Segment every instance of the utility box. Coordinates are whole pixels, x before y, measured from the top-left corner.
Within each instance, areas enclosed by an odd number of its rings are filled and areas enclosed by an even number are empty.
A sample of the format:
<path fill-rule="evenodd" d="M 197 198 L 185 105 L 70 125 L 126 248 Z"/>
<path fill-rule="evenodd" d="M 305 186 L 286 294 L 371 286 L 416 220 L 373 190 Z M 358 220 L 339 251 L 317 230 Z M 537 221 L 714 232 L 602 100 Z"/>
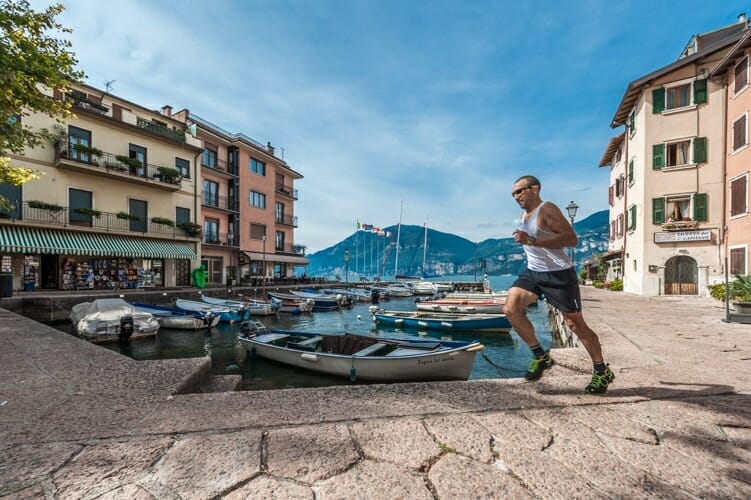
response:
<path fill-rule="evenodd" d="M 13 297 L 13 273 L 0 273 L 0 297 Z"/>

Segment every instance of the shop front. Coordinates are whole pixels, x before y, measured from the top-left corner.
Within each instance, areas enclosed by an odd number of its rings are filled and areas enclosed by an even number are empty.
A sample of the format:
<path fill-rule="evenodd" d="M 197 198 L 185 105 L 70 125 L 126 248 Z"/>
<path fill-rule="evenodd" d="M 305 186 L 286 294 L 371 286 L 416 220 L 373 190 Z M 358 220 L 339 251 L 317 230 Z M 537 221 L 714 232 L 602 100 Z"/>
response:
<path fill-rule="evenodd" d="M 0 225 L 0 256 L 3 271 L 13 273 L 13 289 L 31 291 L 41 289 L 75 290 L 88 289 L 118 289 L 143 288 L 180 285 L 190 279 L 186 276 L 180 276 L 191 268 L 191 262 L 197 258 L 193 243 L 115 235 Z"/>

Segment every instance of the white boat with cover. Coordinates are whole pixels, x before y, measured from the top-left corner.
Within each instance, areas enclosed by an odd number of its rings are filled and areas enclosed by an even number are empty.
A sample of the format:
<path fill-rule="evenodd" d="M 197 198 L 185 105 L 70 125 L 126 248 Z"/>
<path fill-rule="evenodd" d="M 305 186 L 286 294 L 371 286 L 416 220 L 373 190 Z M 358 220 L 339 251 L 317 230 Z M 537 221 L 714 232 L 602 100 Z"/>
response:
<path fill-rule="evenodd" d="M 121 298 L 106 298 L 104 299 L 97 299 L 91 302 L 84 302 L 74 305 L 69 316 L 78 335 L 87 340 L 96 343 L 115 341 L 123 341 L 152 336 L 156 334 L 160 326 L 158 321 L 151 313 L 139 311 L 133 306 Z"/>

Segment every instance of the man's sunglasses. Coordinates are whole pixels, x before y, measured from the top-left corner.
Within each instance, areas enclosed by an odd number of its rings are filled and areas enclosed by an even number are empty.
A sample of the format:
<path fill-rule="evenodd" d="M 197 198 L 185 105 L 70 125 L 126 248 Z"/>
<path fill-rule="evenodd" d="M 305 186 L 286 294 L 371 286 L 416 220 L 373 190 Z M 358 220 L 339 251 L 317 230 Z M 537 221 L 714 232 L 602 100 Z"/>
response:
<path fill-rule="evenodd" d="M 515 198 L 522 194 L 525 191 L 535 186 L 525 186 L 527 187 L 520 188 L 512 192 L 512 196 Z"/>

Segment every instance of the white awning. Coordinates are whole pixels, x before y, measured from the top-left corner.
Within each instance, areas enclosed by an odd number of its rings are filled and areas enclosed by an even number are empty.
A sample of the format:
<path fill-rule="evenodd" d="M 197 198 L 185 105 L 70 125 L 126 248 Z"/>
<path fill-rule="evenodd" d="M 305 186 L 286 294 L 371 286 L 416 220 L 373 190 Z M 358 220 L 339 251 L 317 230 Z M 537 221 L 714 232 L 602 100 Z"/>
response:
<path fill-rule="evenodd" d="M 290 263 L 297 265 L 309 265 L 310 261 L 303 256 L 295 256 L 279 254 L 271 254 L 269 253 L 265 254 L 256 252 L 242 252 L 252 261 L 260 261 Z"/>

